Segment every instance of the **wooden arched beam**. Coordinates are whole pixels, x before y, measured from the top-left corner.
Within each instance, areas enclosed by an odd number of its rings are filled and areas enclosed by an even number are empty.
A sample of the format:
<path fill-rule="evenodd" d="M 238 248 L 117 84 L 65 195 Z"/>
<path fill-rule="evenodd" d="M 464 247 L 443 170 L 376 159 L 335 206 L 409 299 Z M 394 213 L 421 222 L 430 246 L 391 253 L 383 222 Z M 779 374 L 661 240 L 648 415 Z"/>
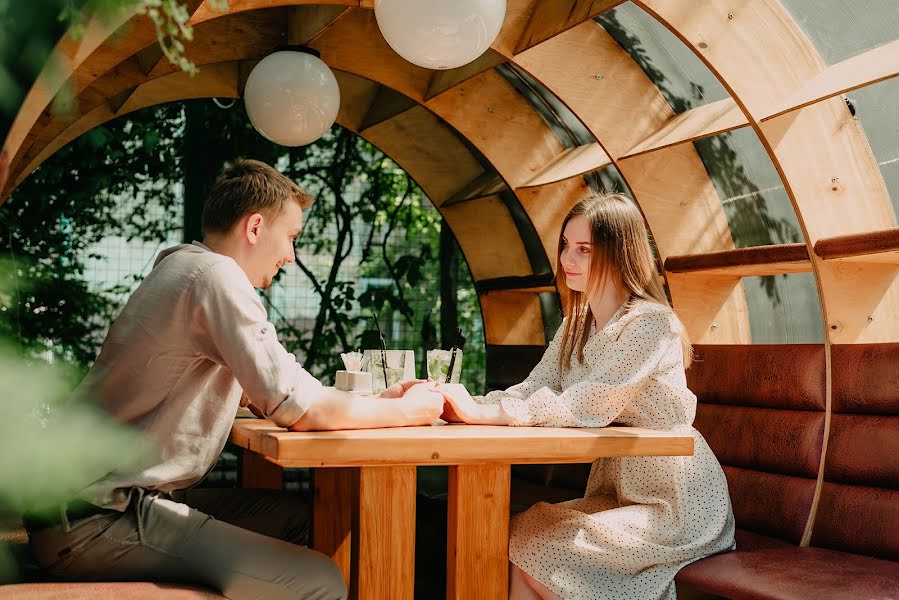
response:
<path fill-rule="evenodd" d="M 380 82 L 418 101 L 456 129 L 491 163 L 507 185 L 515 191 L 556 156 L 564 152 L 564 148 L 549 128 L 523 97 L 494 70 L 485 71 L 451 87 L 435 97 L 425 100 L 431 72 L 409 64 L 391 51 L 379 34 L 371 11 L 351 10 L 312 44 L 330 65 Z M 557 235 L 541 221 L 534 223 L 548 257 L 554 257 Z M 585 183 L 581 179 L 576 186 L 580 197 L 589 193 Z"/>
<path fill-rule="evenodd" d="M 134 8 L 116 12 L 105 20 L 95 18 L 88 21 L 83 35 L 77 38 L 67 33 L 57 44 L 51 56 L 35 83 L 26 95 L 3 144 L 3 149 L 9 157 L 11 174 L 19 169 L 23 155 L 34 141 L 34 136 L 41 128 L 41 121 L 52 118 L 53 108 L 51 104 L 64 85 L 68 85 L 68 94 L 76 98 L 101 75 L 117 65 L 123 56 L 130 56 L 156 42 L 155 26 L 148 17 L 137 14 Z M 187 10 L 193 13 L 203 0 L 185 0 Z M 13 180 L 12 175 L 5 190 L 0 189 L 0 203 L 8 196 Z M 56 110 L 66 111 L 67 106 L 60 106 Z"/>
<path fill-rule="evenodd" d="M 654 150 L 631 156 L 631 150 L 653 139 L 678 118 L 645 73 L 601 27 L 591 19 L 511 59 L 553 92 L 579 117 L 600 142 L 628 184 L 648 223 L 663 261 L 670 255 L 688 254 L 733 249 L 733 243 L 720 200 L 697 153 L 691 144 L 663 144 Z M 694 340 L 703 343 L 744 343 L 750 341 L 746 303 L 739 277 L 705 281 L 702 294 L 693 293 L 694 279 L 666 273 L 673 302 Z M 572 62 L 570 56 L 578 56 L 580 60 Z"/>
<path fill-rule="evenodd" d="M 179 71 L 176 67 L 166 60 L 159 60 L 146 72 L 143 57 L 144 50 L 126 58 L 83 90 L 74 100 L 73 105 L 65 112 L 45 118 L 42 127 L 35 129 L 30 146 L 20 157 L 19 167 L 13 170 L 14 186 L 18 184 L 46 158 L 45 148 L 67 128 L 101 104 L 108 103 L 114 108 L 127 101 L 128 96 L 140 85 L 155 78 Z M 236 17 L 220 18 L 194 30 L 194 40 L 188 47 L 186 57 L 198 65 L 239 60 L 259 59 L 285 40 L 288 9 L 281 8 L 247 13 Z"/>
<path fill-rule="evenodd" d="M 371 108 L 371 99 L 381 87 L 378 83 L 335 70 L 343 95 L 338 123 L 356 132 L 397 161 L 419 184 L 431 198 L 441 199 L 453 195 L 460 180 L 474 179 L 485 170 L 451 129 L 421 106 L 359 132 L 358 125 Z M 526 276 L 531 272 L 529 260 L 514 222 L 505 204 L 497 198 L 487 197 L 475 203 L 464 203 L 443 207 L 442 212 L 458 240 L 476 280 L 488 280 L 503 276 Z M 239 60 L 202 66 L 196 78 L 177 72 L 152 79 L 137 87 L 124 104 L 114 111 L 106 102 L 101 104 L 66 129 L 46 150 L 48 156 L 73 139 L 95 127 L 115 118 L 149 106 L 177 100 L 208 97 L 238 97 L 241 84 L 240 74 L 247 71 L 248 64 Z M 486 292 L 482 307 L 487 344 L 542 345 L 544 336 L 540 299 L 530 293 L 507 293 L 501 292 Z M 482 243 L 486 235 L 495 245 Z M 410 132 L 414 132 L 414 143 L 410 143 Z"/>
<path fill-rule="evenodd" d="M 723 0 L 709 0 L 701 12 L 689 12 L 686 1 L 636 0 L 678 36 L 717 74 L 747 117 L 779 171 L 802 228 L 816 281 L 825 325 L 826 397 L 823 444 L 815 493 L 801 545 L 809 544 L 822 489 L 831 423 L 833 367 L 831 360 L 831 344 L 895 341 L 899 338 L 899 264 L 848 262 L 843 259 L 826 260 L 812 251 L 819 239 L 894 227 L 895 217 L 878 167 L 861 129 L 840 98 L 825 99 L 835 86 L 822 60 L 787 10 L 774 0 L 756 0 L 736 6 Z M 830 81 L 823 90 L 813 92 L 820 100 L 809 104 L 807 91 L 823 80 Z M 875 69 L 862 76 L 874 81 L 884 73 Z M 845 73 L 835 78 L 852 79 Z M 791 102 L 796 106 L 783 110 Z"/>
<path fill-rule="evenodd" d="M 552 24 L 545 27 L 546 23 L 537 17 L 539 12 L 548 10 L 549 2 L 542 5 L 526 1 L 512 1 L 510 5 L 508 18 L 492 52 L 503 54 L 503 50 L 521 65 L 531 54 L 539 62 L 553 43 L 567 37 L 572 39 L 571 32 L 590 26 L 596 29 L 592 22 L 575 24 L 617 3 L 577 3 L 577 7 L 564 17 L 550 9 Z M 628 150 L 614 152 L 620 168 L 624 160 L 650 153 L 661 148 L 672 148 L 689 136 L 707 135 L 745 124 L 735 117 L 734 105 L 722 102 L 720 107 L 702 107 L 685 115 L 663 119 L 659 122 L 647 121 L 651 124 L 647 131 L 636 127 L 640 133 L 638 142 Z M 516 189 L 519 200 L 533 207 L 546 205 L 539 198 L 555 197 L 563 199 L 557 205 L 573 202 L 581 191 L 572 189 L 570 173 L 580 174 L 593 161 L 605 161 L 600 144 L 594 147 L 566 150 L 551 157 L 548 174 L 543 170 Z M 297 6 L 289 10 L 326 11 L 328 15 L 339 17 L 337 24 L 356 13 L 365 14 L 371 22 L 371 11 L 346 10 L 346 6 L 358 6 L 358 2 L 338 2 L 329 7 Z M 425 72 L 427 83 L 422 76 L 408 91 L 422 100 L 431 99 L 434 88 L 434 74 Z M 232 2 L 232 13 L 261 6 L 279 6 L 282 2 Z M 194 14 L 194 22 L 201 23 L 215 15 L 201 6 Z M 671 152 L 666 163 L 676 165 L 683 160 L 683 148 Z M 474 70 L 460 75 L 458 80 L 449 79 L 457 85 L 440 90 L 444 92 L 459 87 L 459 83 L 478 71 Z M 555 235 L 548 236 L 541 231 L 546 249 L 550 251 Z M 574 29 L 547 42 L 542 41 L 573 25 Z M 152 72 L 158 73 L 167 67 L 158 61 Z M 516 51 L 534 44 L 538 44 L 523 54 L 514 55 Z M 618 143 L 619 135 L 603 140 L 607 144 Z M 551 184 L 564 193 L 556 195 L 546 187 Z M 535 34 L 535 27 L 547 29 L 549 35 Z M 713 110 L 718 112 L 711 121 L 706 118 Z M 525 193 L 524 186 L 537 188 Z M 641 194 L 637 194 L 638 201 L 643 205 Z M 551 223 L 554 219 L 544 217 L 545 222 Z M 529 38 L 530 42 L 520 43 L 523 38 Z M 474 81 L 470 80 L 470 87 L 475 90 Z M 517 35 L 518 43 L 510 43 Z M 116 97 L 115 102 L 128 100 Z M 678 302 L 679 310 L 683 310 L 683 304 Z M 870 77 L 884 77 L 881 73 Z M 582 60 L 581 64 L 594 64 Z M 361 3 L 369 8 L 371 3 Z M 660 243 L 660 249 L 668 246 Z M 288 31 L 288 36 L 297 34 Z"/>
<path fill-rule="evenodd" d="M 466 118 L 471 112 L 463 97 L 473 91 L 459 86 L 433 99 L 430 108 L 447 120 L 469 126 L 464 134 L 483 138 L 476 141 L 489 159 L 504 160 L 509 165 L 502 171 L 511 175 L 514 183 L 529 177 L 551 156 L 560 152 L 562 147 L 546 126 L 519 94 L 492 70 L 476 76 L 469 84 L 489 105 L 481 108 L 486 119 L 481 120 Z M 246 53 L 243 49 L 244 43 L 249 51 L 259 52 L 257 45 L 272 46 L 279 34 L 278 23 L 284 19 L 275 9 L 242 15 L 240 21 L 230 17 L 219 18 L 196 28 L 196 44 L 188 56 L 199 64 L 214 58 L 208 47 L 220 45 L 233 32 L 250 29 L 256 33 L 253 39 L 237 36 L 229 49 L 233 58 Z M 92 106 L 104 101 L 103 95 L 132 94 L 140 75 L 138 61 L 129 58 L 130 76 L 123 81 L 121 67 L 104 79 L 82 99 L 82 109 L 89 113 Z M 401 75 L 408 69 L 424 71 L 410 65 L 388 50 L 383 41 L 377 38 L 382 46 L 380 51 L 392 61 L 391 69 L 378 71 L 378 61 L 369 61 L 363 70 L 358 66 L 366 61 L 355 58 L 369 54 L 367 47 L 356 51 L 346 59 L 347 66 L 368 76 L 390 73 Z M 343 35 L 356 35 L 359 31 L 352 29 L 353 19 L 343 19 L 328 32 L 321 43 L 325 48 Z M 495 263 L 504 269 L 503 273 L 493 275 L 505 277 L 528 274 L 515 266 L 515 260 L 502 260 L 493 252 Z M 510 143 L 519 148 L 530 149 L 532 159 L 523 161 L 520 154 L 512 159 L 507 151 Z M 543 344 L 543 324 L 535 321 L 531 341 Z M 64 121 L 43 129 L 45 138 L 58 133 L 68 124 Z M 397 76 L 390 83 L 403 86 L 403 92 L 414 93 L 407 81 L 416 79 Z M 485 136 L 483 131 L 502 132 L 504 127 L 514 137 L 496 140 L 491 136 Z M 145 78 L 157 76 L 172 68 L 161 62 Z M 362 21 L 371 23 L 371 11 L 356 11 Z M 484 200 L 485 206 L 495 206 L 497 198 L 488 193 Z M 31 169 L 47 156 L 46 151 L 33 158 Z M 448 214 L 470 211 L 469 207 L 448 209 Z M 555 238 L 554 234 L 548 244 L 548 249 L 554 252 Z M 580 196 L 586 195 L 586 186 L 580 181 Z M 411 118 L 411 114 L 406 117 L 397 114 L 392 118 L 401 120 Z M 337 68 L 344 66 L 341 61 L 329 61 Z M 51 152 L 59 146 L 58 142 L 47 147 Z M 476 273 L 476 277 L 491 272 L 487 269 Z M 494 104 L 497 108 L 494 115 L 489 110 Z M 535 293 L 533 304 L 539 303 Z M 501 142 L 487 147 L 493 141 Z"/>
<path fill-rule="evenodd" d="M 809 104 L 803 92 L 834 72 L 827 67 L 787 10 L 778 2 L 758 0 L 735 7 L 723 0 L 709 1 L 702 11 L 684 12 L 683 2 L 648 0 L 638 2 L 689 45 L 723 81 L 747 116 L 779 172 L 796 211 L 809 249 L 820 239 L 895 227 L 895 217 L 880 171 L 858 122 L 853 119 L 842 99 L 834 97 Z M 827 339 L 834 343 L 858 343 L 899 340 L 899 282 L 892 266 L 864 267 L 824 261 L 810 252 L 822 303 Z M 880 51 L 876 51 L 861 62 L 870 68 L 864 79 L 874 81 L 895 72 L 895 62 L 879 65 Z M 784 111 L 784 103 L 797 102 L 799 107 Z M 827 89 L 818 95 L 827 96 Z"/>

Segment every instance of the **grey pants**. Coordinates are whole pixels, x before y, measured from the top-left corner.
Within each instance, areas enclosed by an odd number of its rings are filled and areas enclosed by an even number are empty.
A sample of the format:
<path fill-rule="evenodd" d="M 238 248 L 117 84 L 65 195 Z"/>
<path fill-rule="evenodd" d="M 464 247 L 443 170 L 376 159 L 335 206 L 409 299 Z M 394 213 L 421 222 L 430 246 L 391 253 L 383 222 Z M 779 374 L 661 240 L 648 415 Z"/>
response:
<path fill-rule="evenodd" d="M 346 598 L 347 592 L 340 570 L 327 556 L 295 544 L 306 542 L 310 524 L 308 504 L 299 495 L 278 491 L 247 489 L 200 489 L 176 493 L 173 498 L 163 494 L 139 491 L 127 511 L 90 516 L 71 523 L 68 532 L 59 526 L 33 532 L 29 539 L 39 566 L 52 576 L 76 580 L 122 581 L 135 580 L 181 583 L 212 588 L 232 599 L 283 600 L 336 600 Z"/>

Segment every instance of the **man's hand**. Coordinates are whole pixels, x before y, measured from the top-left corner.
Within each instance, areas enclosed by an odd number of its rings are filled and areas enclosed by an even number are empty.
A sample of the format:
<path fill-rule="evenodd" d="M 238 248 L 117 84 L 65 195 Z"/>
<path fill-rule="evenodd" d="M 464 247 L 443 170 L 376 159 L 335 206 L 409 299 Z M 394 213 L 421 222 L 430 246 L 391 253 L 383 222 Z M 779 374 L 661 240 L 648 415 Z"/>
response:
<path fill-rule="evenodd" d="M 252 414 L 258 418 L 265 419 L 266 417 L 261 409 L 251 402 L 246 393 L 247 392 L 243 392 L 241 398 L 240 403 L 240 407 L 246 407 Z"/>
<path fill-rule="evenodd" d="M 409 389 L 414 386 L 424 382 L 427 380 L 416 379 L 404 381 L 394 384 L 387 388 L 380 394 L 380 398 L 398 398 L 404 396 Z"/>
<path fill-rule="evenodd" d="M 324 388 L 323 393 L 289 429 L 296 431 L 309 431 L 431 425 L 438 420 L 443 409 L 444 401 L 443 395 L 437 390 L 435 382 L 403 382 L 398 389 L 405 391 L 400 397 L 389 397 L 352 394 L 332 388 Z"/>
<path fill-rule="evenodd" d="M 399 401 L 403 403 L 406 414 L 407 425 L 430 425 L 439 419 L 444 407 L 444 396 L 438 391 L 435 382 L 425 382 L 416 384 L 409 388 Z"/>

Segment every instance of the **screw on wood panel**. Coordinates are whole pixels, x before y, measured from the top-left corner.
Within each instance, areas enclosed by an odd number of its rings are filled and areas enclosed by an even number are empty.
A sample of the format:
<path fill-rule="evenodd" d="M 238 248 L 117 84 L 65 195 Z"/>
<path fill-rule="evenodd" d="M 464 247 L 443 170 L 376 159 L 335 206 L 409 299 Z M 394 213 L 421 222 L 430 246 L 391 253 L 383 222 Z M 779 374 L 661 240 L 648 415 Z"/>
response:
<path fill-rule="evenodd" d="M 838 191 L 839 187 L 839 178 L 835 177 L 834 176 L 831 180 L 832 188 L 831 186 L 832 191 Z"/>
<path fill-rule="evenodd" d="M 734 18 L 734 14 L 729 12 L 727 16 L 728 20 L 733 20 Z"/>
<path fill-rule="evenodd" d="M 717 330 L 719 326 L 718 324 L 714 323 L 711 325 L 711 329 L 713 330 Z"/>
<path fill-rule="evenodd" d="M 488 105 L 487 110 L 489 113 L 493 113 L 494 111 L 494 110 L 493 106 L 489 106 Z"/>
<path fill-rule="evenodd" d="M 681 200 L 679 203 L 679 204 L 681 207 L 685 207 L 686 206 L 686 202 L 685 200 Z"/>
<path fill-rule="evenodd" d="M 597 80 L 600 80 L 604 77 L 600 74 L 598 73 L 593 77 Z"/>
<path fill-rule="evenodd" d="M 869 323 L 874 321 L 874 317 L 869 315 L 868 320 Z"/>

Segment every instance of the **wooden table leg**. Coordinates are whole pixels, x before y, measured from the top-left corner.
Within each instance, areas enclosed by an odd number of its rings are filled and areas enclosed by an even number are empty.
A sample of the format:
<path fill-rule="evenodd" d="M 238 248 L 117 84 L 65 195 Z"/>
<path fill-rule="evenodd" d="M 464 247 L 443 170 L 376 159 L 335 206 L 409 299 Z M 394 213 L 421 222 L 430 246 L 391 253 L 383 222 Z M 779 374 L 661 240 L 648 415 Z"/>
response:
<path fill-rule="evenodd" d="M 511 467 L 507 464 L 452 465 L 449 469 L 448 506 L 447 582 L 447 600 L 464 600 L 475 598 L 486 600 L 506 600 L 508 596 L 508 559 Z"/>
<path fill-rule="evenodd" d="M 358 468 L 319 468 L 314 471 L 314 477 L 313 548 L 332 558 L 339 565 L 349 588 L 351 581 L 351 568 L 352 518 L 357 492 L 359 473 Z"/>
<path fill-rule="evenodd" d="M 278 490 L 283 489 L 283 467 L 268 461 L 265 457 L 248 449 L 244 449 L 242 454 L 241 475 L 240 486 L 246 488 L 274 489 Z"/>
<path fill-rule="evenodd" d="M 358 502 L 354 515 L 354 526 L 356 538 L 353 544 L 353 579 L 349 596 L 361 600 L 413 600 L 414 588 L 415 519 L 416 507 L 416 470 L 414 466 L 360 467 L 358 491 Z"/>

